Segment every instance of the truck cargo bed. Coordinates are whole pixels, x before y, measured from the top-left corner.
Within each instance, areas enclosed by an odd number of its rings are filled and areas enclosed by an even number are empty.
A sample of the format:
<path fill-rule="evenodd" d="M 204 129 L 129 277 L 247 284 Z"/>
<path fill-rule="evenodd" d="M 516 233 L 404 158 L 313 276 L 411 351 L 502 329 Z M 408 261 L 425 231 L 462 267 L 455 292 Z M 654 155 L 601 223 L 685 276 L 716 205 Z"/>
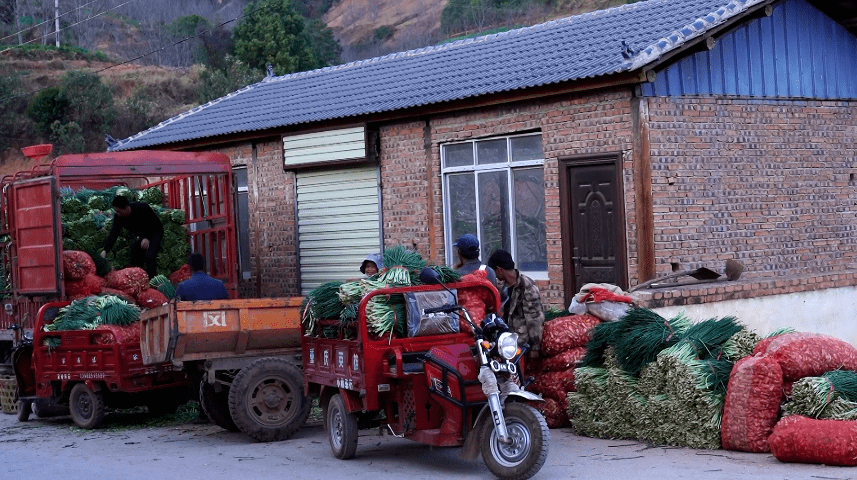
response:
<path fill-rule="evenodd" d="M 301 297 L 286 298 L 239 299 L 187 302 L 174 301 L 160 307 L 148 310 L 141 315 L 141 346 L 144 364 L 151 365 L 169 361 L 181 362 L 231 357 L 288 354 L 300 351 L 302 332 L 300 318 Z"/>

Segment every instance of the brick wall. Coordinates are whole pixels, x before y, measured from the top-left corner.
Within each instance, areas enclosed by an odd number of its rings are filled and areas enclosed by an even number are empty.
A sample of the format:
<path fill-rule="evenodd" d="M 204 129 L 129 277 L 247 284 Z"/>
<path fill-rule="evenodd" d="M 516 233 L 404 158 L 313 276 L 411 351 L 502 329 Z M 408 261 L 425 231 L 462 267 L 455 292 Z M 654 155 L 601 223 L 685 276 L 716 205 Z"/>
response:
<path fill-rule="evenodd" d="M 383 183 L 384 237 L 388 245 L 411 242 L 430 262 L 441 263 L 445 260 L 440 155 L 440 145 L 448 142 L 541 130 L 545 159 L 546 216 L 549 280 L 538 282 L 545 305 L 564 308 L 562 250 L 558 161 L 559 157 L 625 152 L 624 179 L 626 192 L 632 186 L 630 92 L 625 89 L 557 100 L 529 102 L 463 111 L 419 121 L 412 121 L 387 125 L 381 129 L 381 168 Z M 634 225 L 628 224 L 629 257 L 636 258 Z M 425 133 L 426 121 L 429 126 L 430 141 L 428 162 L 426 162 Z M 625 206 L 626 211 L 633 211 L 633 204 Z M 626 200 L 634 201 L 631 194 Z"/>
<path fill-rule="evenodd" d="M 695 303 L 852 285 L 857 281 L 857 148 L 854 141 L 857 130 L 857 106 L 854 102 L 766 100 L 735 98 L 650 98 L 649 109 L 656 268 L 659 275 L 702 266 L 722 268 L 727 258 L 735 258 L 745 266 L 741 281 L 734 284 L 704 286 L 651 294 L 653 305 L 672 302 Z"/>
<path fill-rule="evenodd" d="M 295 182 L 293 172 L 284 172 L 283 165 L 282 143 L 278 140 L 257 143 L 256 162 L 252 156 L 252 145 L 248 143 L 217 149 L 231 158 L 233 166 L 246 166 L 248 171 L 248 188 L 250 223 L 250 245 L 252 274 L 250 281 L 239 281 L 239 292 L 242 297 L 275 297 L 299 295 L 294 206 L 295 202 Z"/>

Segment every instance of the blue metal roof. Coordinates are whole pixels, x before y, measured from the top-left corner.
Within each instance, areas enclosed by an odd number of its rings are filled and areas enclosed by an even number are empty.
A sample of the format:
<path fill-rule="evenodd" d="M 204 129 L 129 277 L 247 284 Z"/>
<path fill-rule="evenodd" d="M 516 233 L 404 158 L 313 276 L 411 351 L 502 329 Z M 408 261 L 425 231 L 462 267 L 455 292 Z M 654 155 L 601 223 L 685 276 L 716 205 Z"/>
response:
<path fill-rule="evenodd" d="M 560 19 L 529 27 L 384 56 L 321 69 L 269 78 L 181 114 L 113 145 L 111 151 L 145 148 L 192 140 L 396 110 L 635 70 L 659 59 L 662 54 L 680 48 L 687 42 L 739 15 L 764 0 L 650 0 Z"/>

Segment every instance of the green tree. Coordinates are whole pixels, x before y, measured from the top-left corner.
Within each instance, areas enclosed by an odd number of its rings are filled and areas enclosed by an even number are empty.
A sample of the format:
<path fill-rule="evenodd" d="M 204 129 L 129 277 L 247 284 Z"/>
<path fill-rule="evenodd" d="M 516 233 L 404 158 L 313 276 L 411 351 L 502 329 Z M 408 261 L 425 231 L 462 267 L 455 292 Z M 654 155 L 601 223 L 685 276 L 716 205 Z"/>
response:
<path fill-rule="evenodd" d="M 311 47 L 318 67 L 332 66 L 342 63 L 341 57 L 342 51 L 342 47 L 335 38 L 332 31 L 322 20 L 309 20 L 307 23 L 307 31 L 309 32 Z"/>
<path fill-rule="evenodd" d="M 219 98 L 250 84 L 260 81 L 264 76 L 259 70 L 253 69 L 231 55 L 227 55 L 224 60 L 224 67 L 219 69 L 211 68 L 206 69 L 199 75 L 203 85 L 197 90 L 197 99 L 199 103 L 206 103 L 212 100 Z"/>
<path fill-rule="evenodd" d="M 5 149 L 9 146 L 10 135 L 16 134 L 16 124 L 15 119 L 19 117 L 21 111 L 24 110 L 23 91 L 23 85 L 19 76 L 15 74 L 0 76 L 0 110 L 7 114 L 0 116 L 0 149 Z"/>
<path fill-rule="evenodd" d="M 321 65 L 314 55 L 311 38 L 306 28 L 304 19 L 297 12 L 288 0 L 259 0 L 249 3 L 245 9 L 245 16 L 233 31 L 234 51 L 237 58 L 252 68 L 265 71 L 267 64 L 272 64 L 277 75 L 313 69 Z"/>
<path fill-rule="evenodd" d="M 84 148 L 93 151 L 102 151 L 105 147 L 103 139 L 106 132 L 111 129 L 117 113 L 111 88 L 103 84 L 96 73 L 81 71 L 70 71 L 62 79 L 58 99 L 67 103 L 63 124 L 74 123 L 84 139 Z M 52 130 L 56 134 L 57 128 L 52 125 Z"/>
<path fill-rule="evenodd" d="M 66 110 L 68 106 L 68 102 L 60 96 L 61 90 L 59 86 L 53 86 L 45 89 L 37 93 L 31 100 L 27 106 L 25 113 L 34 123 L 37 131 L 42 134 L 50 134 L 52 129 L 51 127 L 54 121 L 61 121 L 64 119 Z"/>

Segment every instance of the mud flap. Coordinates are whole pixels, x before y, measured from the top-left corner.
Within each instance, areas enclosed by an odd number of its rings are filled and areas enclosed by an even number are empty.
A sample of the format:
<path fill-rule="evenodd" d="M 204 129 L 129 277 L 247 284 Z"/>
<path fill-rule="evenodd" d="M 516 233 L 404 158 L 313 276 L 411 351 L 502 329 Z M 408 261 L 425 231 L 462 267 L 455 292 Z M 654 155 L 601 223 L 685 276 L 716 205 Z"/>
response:
<path fill-rule="evenodd" d="M 472 429 L 468 434 L 463 445 L 460 457 L 467 460 L 474 460 L 480 456 L 480 441 L 482 437 L 485 426 L 491 417 L 490 412 L 490 407 L 486 404 L 478 415 L 476 420 Z"/>

